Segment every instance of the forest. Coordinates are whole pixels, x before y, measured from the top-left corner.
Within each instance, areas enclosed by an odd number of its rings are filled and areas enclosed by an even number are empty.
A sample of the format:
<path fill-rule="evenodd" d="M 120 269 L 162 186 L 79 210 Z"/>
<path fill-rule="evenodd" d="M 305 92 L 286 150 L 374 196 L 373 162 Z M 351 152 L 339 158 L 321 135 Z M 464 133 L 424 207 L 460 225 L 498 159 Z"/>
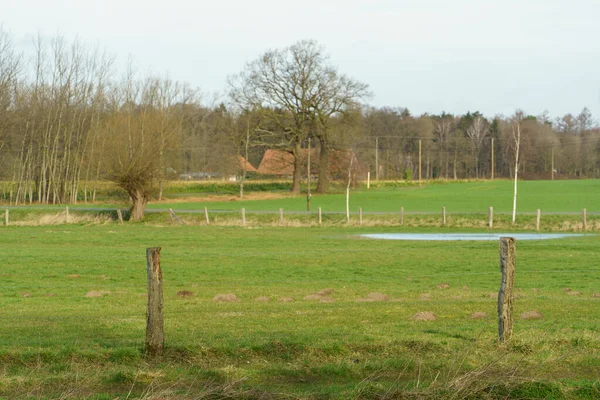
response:
<path fill-rule="evenodd" d="M 330 181 L 340 178 L 331 173 L 331 152 L 341 151 L 354 153 L 361 173 L 370 173 L 372 179 L 475 179 L 512 178 L 517 167 L 520 179 L 571 179 L 600 177 L 600 128 L 587 108 L 565 116 L 531 115 L 516 109 L 513 115 L 483 115 L 476 110 L 460 115 L 444 113 L 415 115 L 403 106 L 375 107 L 368 104 L 372 96 L 368 85 L 345 75 L 332 65 L 324 48 L 314 41 L 306 40 L 259 55 L 237 74 L 230 76 L 222 94 L 208 101 L 200 90 L 161 74 L 143 75 L 130 66 L 123 71 L 115 66 L 114 55 L 59 36 L 47 41 L 36 38 L 30 55 L 18 51 L 10 34 L 0 30 L 0 177 L 4 199 L 12 204 L 65 204 L 94 200 L 96 182 L 111 181 L 127 192 L 133 203 L 143 208 L 152 195 L 161 198 L 163 182 L 186 175 L 223 178 L 234 174 L 246 179 L 246 165 L 235 161 L 242 158 L 257 167 L 267 149 L 277 149 L 292 155 L 294 166 L 290 189 L 298 193 L 307 168 L 300 154 L 310 145 L 317 159 L 314 173 L 318 175 L 318 192 L 328 192 Z"/>

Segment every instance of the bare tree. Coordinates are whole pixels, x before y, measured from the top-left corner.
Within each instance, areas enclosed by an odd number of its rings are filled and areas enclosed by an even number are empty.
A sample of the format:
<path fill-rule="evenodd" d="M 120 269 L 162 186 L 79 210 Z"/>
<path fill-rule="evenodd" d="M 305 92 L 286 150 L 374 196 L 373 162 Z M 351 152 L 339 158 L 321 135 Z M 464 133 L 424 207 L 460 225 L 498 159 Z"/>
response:
<path fill-rule="evenodd" d="M 302 169 L 301 160 L 301 142 L 311 134 L 319 139 L 321 147 L 318 190 L 325 191 L 328 183 L 327 171 L 329 163 L 330 135 L 330 118 L 337 114 L 342 114 L 356 106 L 359 99 L 368 95 L 367 85 L 355 81 L 338 73 L 336 69 L 329 65 L 321 47 L 314 41 L 306 40 L 280 50 L 271 50 L 247 65 L 241 73 L 230 78 L 229 82 L 231 98 L 242 108 L 260 110 L 265 118 L 275 127 L 282 140 L 281 145 L 294 156 L 294 167 L 292 192 L 299 192 Z"/>
<path fill-rule="evenodd" d="M 435 140 L 439 142 L 441 154 L 439 158 L 440 169 L 443 162 L 444 168 L 444 175 L 445 179 L 448 179 L 449 156 L 448 151 L 448 142 L 455 127 L 454 116 L 442 112 L 442 114 L 433 118 L 433 133 Z"/>
<path fill-rule="evenodd" d="M 487 137 L 489 133 L 489 124 L 481 115 L 477 114 L 476 115 L 471 125 L 466 130 L 466 134 L 471 144 L 474 162 L 475 174 L 476 178 L 479 178 L 479 159 L 482 146 L 484 141 Z"/>
<path fill-rule="evenodd" d="M 181 109 L 187 99 L 187 95 L 178 84 L 159 78 L 151 78 L 141 81 L 135 80 L 131 70 L 122 84 L 115 89 L 111 102 L 112 110 L 102 126 L 102 134 L 106 135 L 104 154 L 109 178 L 128 193 L 131 200 L 130 220 L 135 221 L 143 219 L 145 209 L 155 185 L 160 182 L 165 164 L 165 153 L 180 147 L 182 127 Z"/>
<path fill-rule="evenodd" d="M 5 144 L 12 122 L 11 114 L 10 110 L 15 101 L 14 96 L 16 89 L 18 75 L 21 70 L 22 63 L 21 56 L 15 52 L 14 46 L 10 37 L 0 26 L 0 153 Z"/>
<path fill-rule="evenodd" d="M 511 123 L 510 125 L 514 147 L 515 162 L 514 175 L 514 188 L 513 201 L 512 220 L 513 225 L 516 220 L 517 192 L 517 183 L 519 168 L 520 145 L 521 143 L 521 124 L 524 118 L 524 114 L 521 110 L 517 110 L 511 119 Z"/>

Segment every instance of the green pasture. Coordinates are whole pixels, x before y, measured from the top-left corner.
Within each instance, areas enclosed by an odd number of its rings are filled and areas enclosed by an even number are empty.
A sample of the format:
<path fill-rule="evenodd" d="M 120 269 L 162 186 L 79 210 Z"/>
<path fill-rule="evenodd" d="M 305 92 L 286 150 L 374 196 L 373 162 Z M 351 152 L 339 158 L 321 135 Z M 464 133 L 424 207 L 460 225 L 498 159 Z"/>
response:
<path fill-rule="evenodd" d="M 496 212 L 511 212 L 513 203 L 513 182 L 507 180 L 449 183 L 441 182 L 425 183 L 421 186 L 414 183 L 403 183 L 396 186 L 384 185 L 367 190 L 364 186 L 351 191 L 350 208 L 355 211 L 361 206 L 364 211 L 389 212 L 398 212 L 401 206 L 408 212 L 438 212 L 445 206 L 448 212 L 469 213 L 475 212 L 486 213 L 489 207 L 493 206 Z M 566 180 L 564 181 L 519 181 L 518 186 L 518 199 L 517 208 L 518 212 L 534 212 L 540 208 L 543 212 L 579 212 L 584 208 L 591 212 L 600 212 L 600 180 Z M 243 207 L 250 211 L 270 210 L 275 211 L 281 208 L 290 211 L 306 211 L 306 195 L 268 200 L 238 201 L 186 202 L 171 203 L 167 205 L 159 202 L 151 202 L 148 208 L 163 208 L 168 207 L 181 210 L 207 207 L 211 209 L 239 209 Z M 311 206 L 314 211 L 320 206 L 325 212 L 337 212 L 346 211 L 345 192 L 326 195 L 312 195 Z"/>
<path fill-rule="evenodd" d="M 408 231 L 401 228 L 350 227 L 338 228 L 163 226 L 108 223 L 94 226 L 62 225 L 27 227 L 0 227 L 1 270 L 0 295 L 0 398 L 95 398 L 99 399 L 166 398 L 299 398 L 303 399 L 350 398 L 595 398 L 600 397 L 600 297 L 600 238 L 594 235 L 558 240 L 517 242 L 515 337 L 507 346 L 497 344 L 496 295 L 500 281 L 497 242 L 403 242 L 360 239 L 359 233 Z M 146 297 L 145 248 L 162 246 L 166 348 L 163 358 L 147 359 L 143 356 Z M 410 319 L 419 312 L 433 312 L 437 319 L 429 322 Z M 236 294 L 237 302 L 218 302 L 213 299 L 219 294 Z M 525 321 L 519 315 L 536 310 L 544 317 Z M 475 311 L 488 314 L 482 319 L 470 318 Z M 193 292 L 189 297 L 177 296 L 182 291 Z M 431 190 L 443 190 L 447 185 L 436 185 Z M 464 184 L 474 192 L 478 184 Z M 433 232 L 432 228 L 422 228 L 418 232 Z M 414 188 L 406 193 L 430 190 Z"/>

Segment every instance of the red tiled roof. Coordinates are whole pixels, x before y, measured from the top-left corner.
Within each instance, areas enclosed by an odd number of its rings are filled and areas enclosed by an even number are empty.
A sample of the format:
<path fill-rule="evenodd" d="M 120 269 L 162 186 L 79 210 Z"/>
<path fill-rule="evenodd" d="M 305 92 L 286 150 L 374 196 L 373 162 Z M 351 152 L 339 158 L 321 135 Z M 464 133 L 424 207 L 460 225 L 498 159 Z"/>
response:
<path fill-rule="evenodd" d="M 270 175 L 289 176 L 293 175 L 294 165 L 294 157 L 290 152 L 273 149 L 268 149 L 265 153 L 261 162 L 257 170 L 259 174 Z M 340 171 L 346 169 L 350 159 L 350 151 L 334 150 L 329 150 L 330 168 L 330 173 L 335 173 Z M 311 173 L 318 173 L 319 160 L 318 162 L 319 149 L 311 149 Z M 306 169 L 308 154 L 308 149 L 302 149 L 300 153 L 301 160 L 301 165 Z"/>
<path fill-rule="evenodd" d="M 244 163 L 246 163 L 245 167 L 247 172 L 257 172 L 257 169 L 248 161 L 243 156 L 239 155 L 235 158 L 237 158 L 237 165 L 235 166 L 238 166 L 240 170 L 244 170 Z M 234 158 L 234 162 L 235 164 L 235 160 Z"/>
<path fill-rule="evenodd" d="M 284 151 L 272 149 L 268 149 L 265 153 L 258 168 L 258 173 L 268 175 L 293 175 L 294 166 L 293 168 L 294 158 L 291 153 Z"/>

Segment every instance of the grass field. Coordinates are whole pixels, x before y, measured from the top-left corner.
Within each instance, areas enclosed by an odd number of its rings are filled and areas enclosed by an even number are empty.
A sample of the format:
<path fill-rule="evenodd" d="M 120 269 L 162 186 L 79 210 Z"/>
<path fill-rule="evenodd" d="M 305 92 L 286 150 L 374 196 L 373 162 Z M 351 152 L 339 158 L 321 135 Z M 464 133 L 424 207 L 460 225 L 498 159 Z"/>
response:
<path fill-rule="evenodd" d="M 263 228 L 127 225 L 109 224 L 95 226 L 65 225 L 30 227 L 0 227 L 2 262 L 0 296 L 0 398 L 94 398 L 98 399 L 235 398 L 494 398 L 600 398 L 600 298 L 593 296 L 600 292 L 600 240 L 595 236 L 547 241 L 518 242 L 515 338 L 506 347 L 497 344 L 496 295 L 500 280 L 497 242 L 400 242 L 357 239 L 358 233 L 407 231 L 400 228 Z M 151 361 L 143 357 L 146 293 L 145 248 L 161 245 L 165 288 L 166 356 Z M 433 312 L 438 319 L 432 321 L 411 320 L 417 312 Z M 532 310 L 542 313 L 543 319 L 525 320 L 518 316 Z M 216 302 L 215 295 L 235 293 L 236 302 Z M 414 189 L 408 193 L 446 189 L 441 185 L 428 189 Z M 488 314 L 482 319 L 470 318 L 475 311 Z M 180 290 L 194 293 L 187 298 L 176 295 Z M 587 202 L 574 197 L 575 209 Z M 418 232 L 439 231 L 422 227 Z M 556 209 L 568 207 L 559 202 Z"/>
<path fill-rule="evenodd" d="M 398 212 L 401 206 L 408 212 L 439 212 L 443 206 L 450 212 L 478 212 L 485 213 L 491 205 L 498 212 L 512 212 L 513 182 L 506 180 L 491 181 L 451 183 L 435 182 L 420 187 L 416 184 L 400 184 L 396 187 L 362 188 L 351 193 L 351 207 L 355 212 L 360 206 L 366 211 L 389 212 Z M 519 181 L 518 203 L 517 210 L 521 212 L 535 212 L 538 208 L 545 212 L 578 212 L 585 207 L 591 212 L 600 212 L 600 180 L 574 180 L 572 181 Z M 244 207 L 248 210 L 269 210 L 274 211 L 280 208 L 290 211 L 306 211 L 306 196 L 290 197 L 256 201 L 238 201 L 232 193 L 228 198 L 234 201 L 209 201 L 185 202 L 185 197 L 179 197 L 180 202 L 168 204 L 173 209 L 196 209 L 206 207 L 210 209 L 239 209 Z M 323 212 L 345 211 L 345 194 L 335 194 L 324 196 L 312 196 L 311 204 L 313 211 L 322 206 Z M 165 204 L 153 202 L 149 208 L 164 208 Z M 189 192 L 184 195 L 195 195 Z"/>

